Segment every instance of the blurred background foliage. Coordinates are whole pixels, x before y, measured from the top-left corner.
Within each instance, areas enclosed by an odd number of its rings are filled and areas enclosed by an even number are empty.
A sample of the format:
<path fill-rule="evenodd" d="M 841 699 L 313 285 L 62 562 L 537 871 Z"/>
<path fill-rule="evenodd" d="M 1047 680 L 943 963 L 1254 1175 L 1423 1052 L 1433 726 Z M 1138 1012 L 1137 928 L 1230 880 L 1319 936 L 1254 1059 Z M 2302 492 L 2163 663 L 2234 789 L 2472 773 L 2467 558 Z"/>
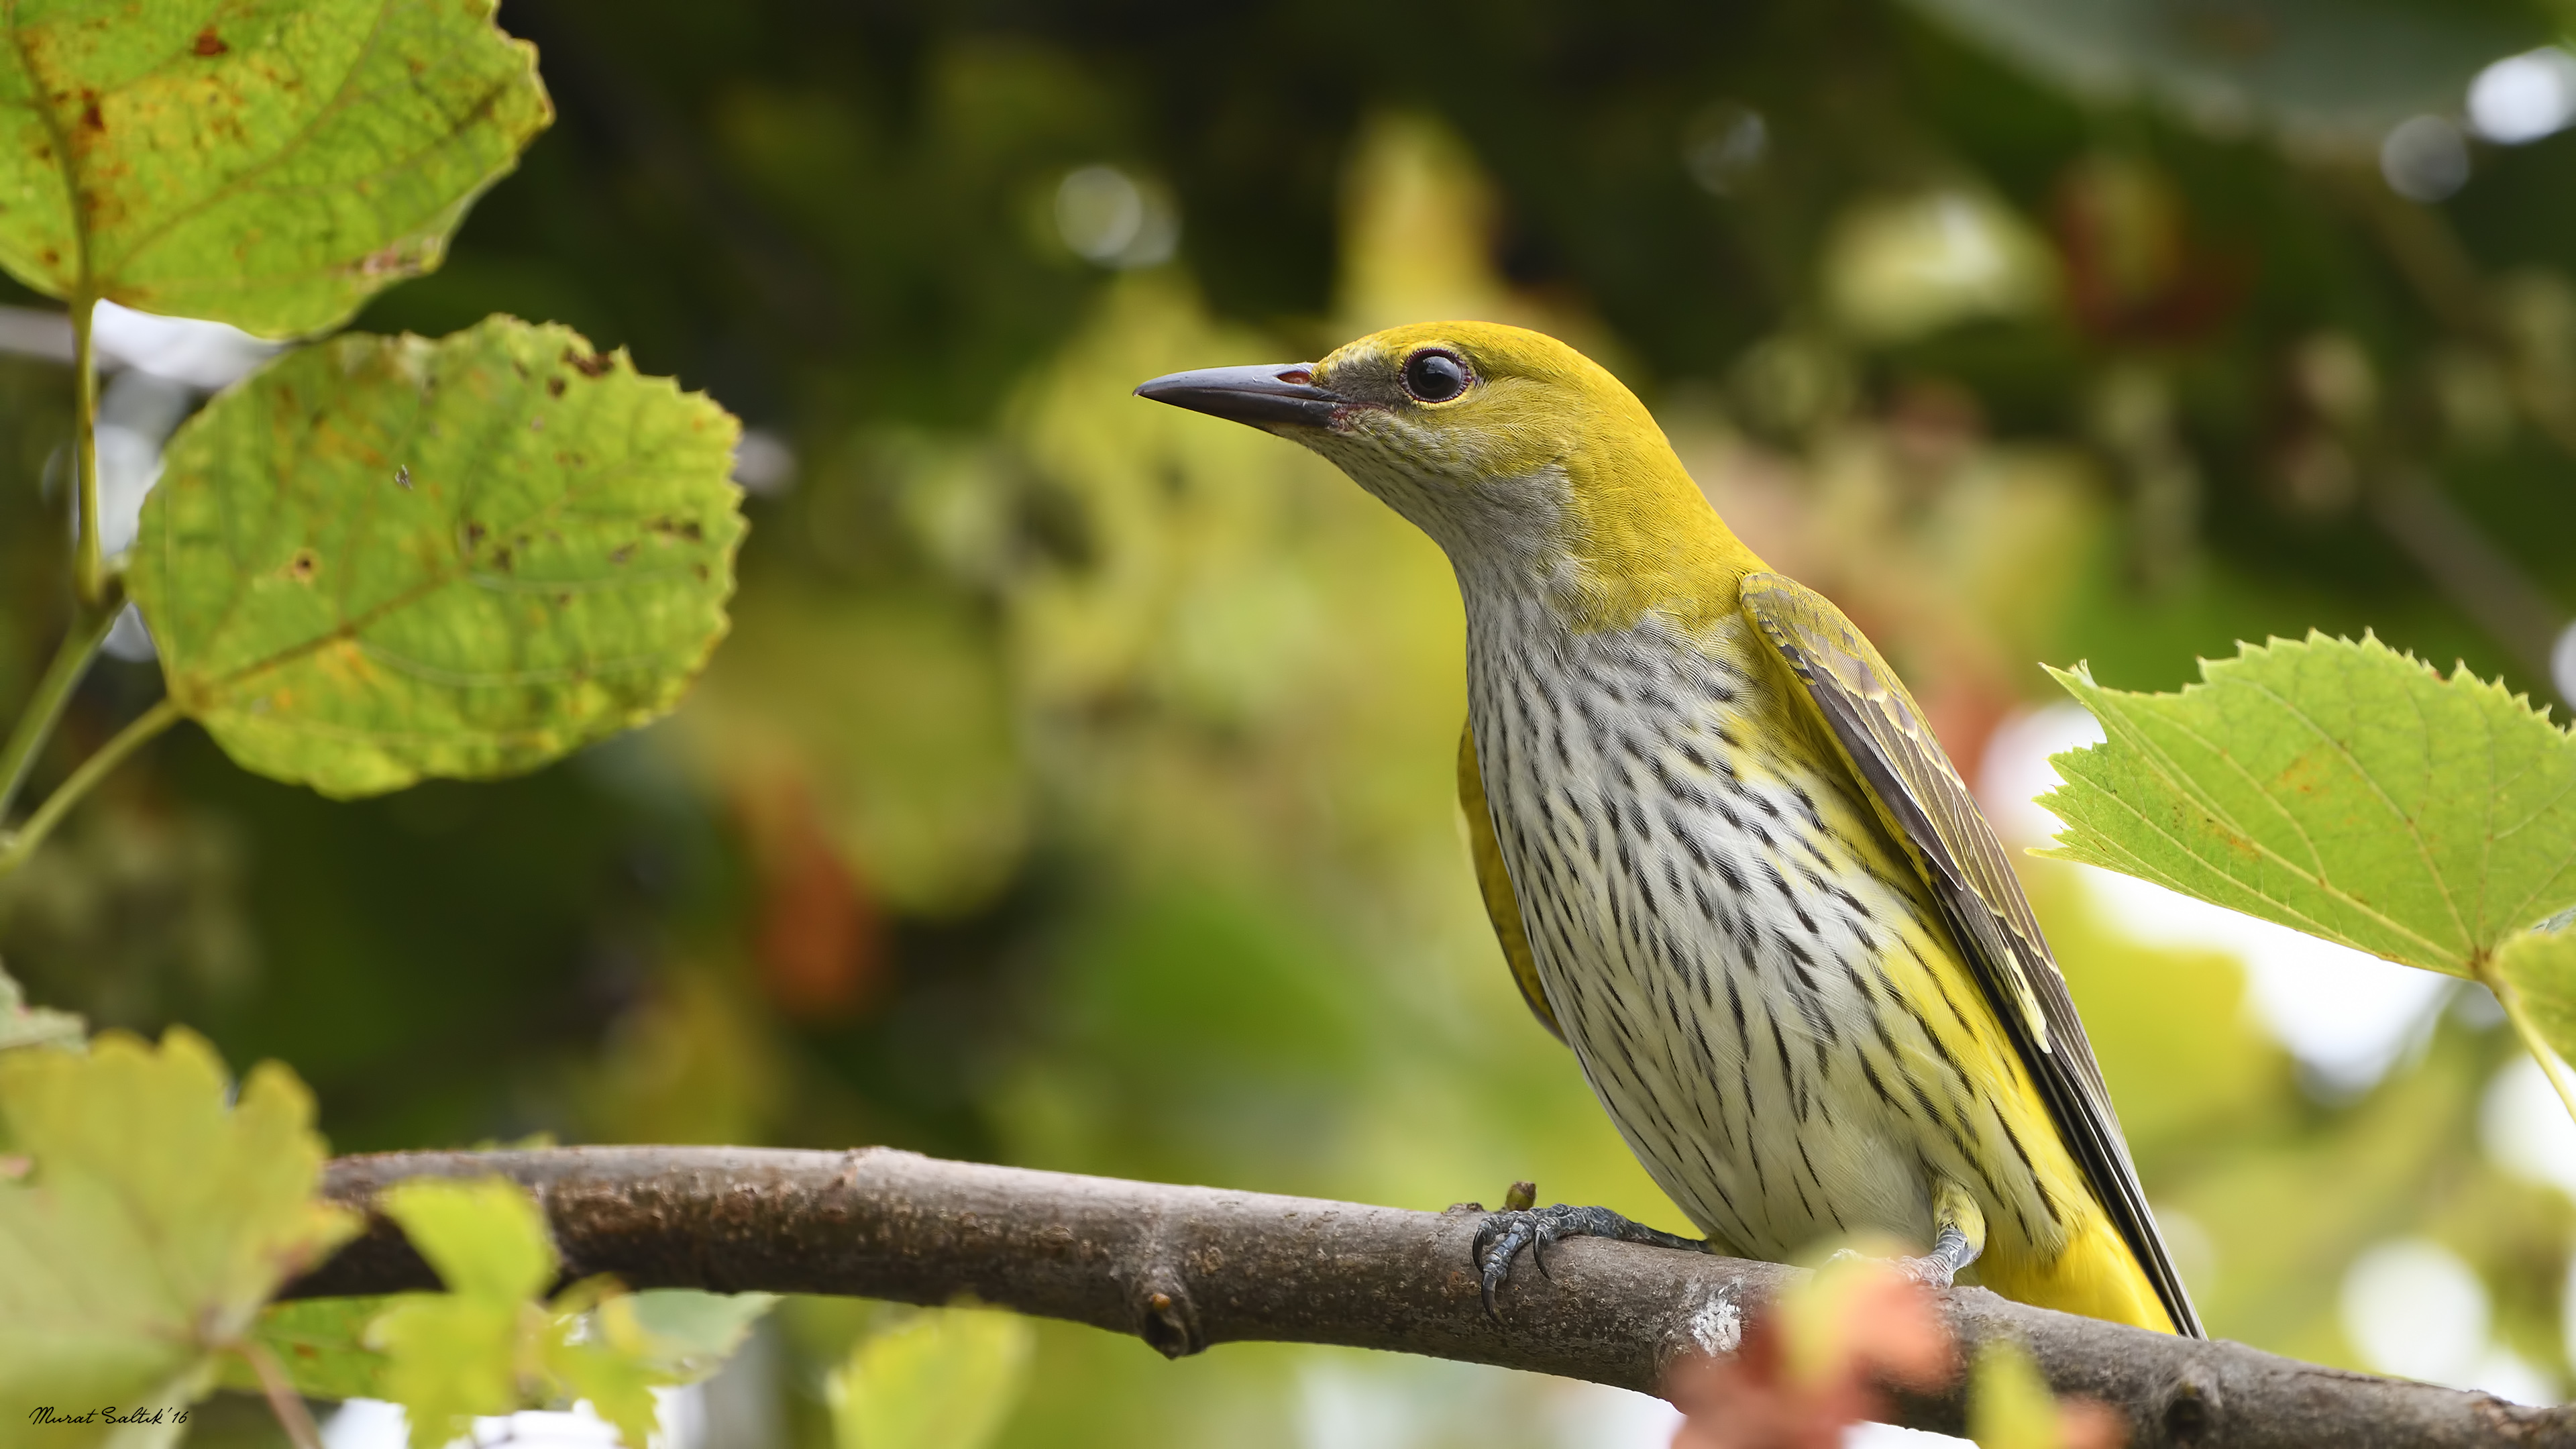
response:
<path fill-rule="evenodd" d="M 187 1020 L 240 1064 L 279 1056 L 312 1082 L 339 1151 L 513 1139 L 899 1145 L 943 1155 L 1437 1208 L 1522 1179 L 1681 1229 L 1502 972 L 1464 861 L 1449 770 L 1463 704 L 1460 606 L 1437 550 L 1316 460 L 1276 440 L 1127 397 L 1136 381 L 1182 366 L 1303 358 L 1395 321 L 1477 316 L 1549 329 L 1600 357 L 1648 399 L 1711 497 L 1759 551 L 1838 599 L 1887 649 L 2021 842 L 2038 760 L 2072 728 L 2034 663 L 2089 659 L 2107 685 L 2170 689 L 2242 638 L 2361 630 L 2557 701 L 2576 679 L 2561 644 L 2576 581 L 2576 149 L 2576 63 L 2543 51 L 2562 12 L 2526 3 L 1958 0 L 1450 7 L 508 0 L 502 25 L 536 42 L 562 119 L 474 212 L 442 270 L 373 302 L 360 327 L 442 334 L 499 310 L 568 323 L 741 413 L 752 522 L 731 637 L 677 717 L 526 778 L 337 804 L 236 771 L 190 730 L 122 773 L 0 897 L 0 951 L 35 999 L 143 1030 Z M 2301 970 L 2255 937 L 2195 936 L 2068 866 L 2025 863 L 2149 1183 L 2214 1332 L 2285 1353 L 2554 1398 L 2566 1392 L 2576 1141 L 2481 1000 L 2342 960 Z M 1532 1445 L 1657 1442 L 1648 1401 L 1456 1365 L 1257 1345 L 1171 1366 L 1134 1341 L 1042 1324 L 1005 1444 Z M 24 698 L 65 619 L 62 369 L 0 358 L 0 705 Z M 708 1443 L 831 1442 L 833 1374 L 878 1309 L 793 1303 L 707 1396 Z M 106 663 L 79 696 L 49 779 L 149 700 L 148 665 Z"/>

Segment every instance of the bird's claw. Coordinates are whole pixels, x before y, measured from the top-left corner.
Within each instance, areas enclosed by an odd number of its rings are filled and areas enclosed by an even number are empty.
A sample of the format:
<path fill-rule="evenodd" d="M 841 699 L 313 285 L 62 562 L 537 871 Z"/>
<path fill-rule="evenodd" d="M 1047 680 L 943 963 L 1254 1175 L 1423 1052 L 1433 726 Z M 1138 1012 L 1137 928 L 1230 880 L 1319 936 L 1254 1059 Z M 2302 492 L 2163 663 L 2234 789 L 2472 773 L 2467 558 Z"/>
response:
<path fill-rule="evenodd" d="M 1547 1210 L 1513 1209 L 1489 1214 L 1478 1228 L 1471 1250 L 1471 1260 L 1479 1269 L 1483 1307 L 1489 1318 L 1500 1323 L 1495 1294 L 1498 1288 L 1508 1279 L 1512 1262 L 1524 1248 L 1538 1249 L 1542 1243 L 1552 1246 L 1556 1236 L 1545 1220 L 1548 1214 L 1563 1210 L 1561 1206 Z M 1538 1258 L 1543 1276 L 1548 1274 L 1542 1253 Z"/>
<path fill-rule="evenodd" d="M 1471 1245 L 1471 1260 L 1479 1272 L 1482 1300 L 1488 1317 L 1500 1323 L 1495 1297 L 1497 1289 L 1508 1280 L 1512 1263 L 1526 1247 L 1544 1277 L 1554 1281 L 1549 1253 L 1568 1237 L 1601 1237 L 1697 1251 L 1703 1244 L 1641 1226 L 1606 1208 L 1558 1204 L 1542 1209 L 1520 1206 L 1488 1214 L 1480 1225 Z M 1516 1183 L 1513 1199 L 1528 1202 Z"/>

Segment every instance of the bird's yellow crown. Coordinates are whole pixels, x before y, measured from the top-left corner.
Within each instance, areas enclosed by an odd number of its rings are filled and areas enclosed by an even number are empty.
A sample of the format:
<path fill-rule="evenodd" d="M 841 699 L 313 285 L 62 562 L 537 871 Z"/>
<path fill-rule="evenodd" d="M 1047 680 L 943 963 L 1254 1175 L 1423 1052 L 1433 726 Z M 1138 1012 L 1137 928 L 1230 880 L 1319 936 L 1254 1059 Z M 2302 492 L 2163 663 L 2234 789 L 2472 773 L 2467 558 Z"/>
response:
<path fill-rule="evenodd" d="M 1533 555 L 1527 562 L 1556 571 L 1571 622 L 1584 630 L 1625 628 L 1652 610 L 1691 630 L 1736 607 L 1738 579 L 1764 565 L 1724 524 L 1686 471 L 1648 410 L 1625 385 L 1577 350 L 1541 333 L 1492 323 L 1440 322 L 1396 327 L 1349 342 L 1312 368 L 1313 383 L 1353 403 L 1329 429 L 1297 429 L 1298 439 L 1328 456 L 1439 540 L 1454 555 L 1504 549 Z M 1453 358 L 1463 379 L 1433 360 Z"/>

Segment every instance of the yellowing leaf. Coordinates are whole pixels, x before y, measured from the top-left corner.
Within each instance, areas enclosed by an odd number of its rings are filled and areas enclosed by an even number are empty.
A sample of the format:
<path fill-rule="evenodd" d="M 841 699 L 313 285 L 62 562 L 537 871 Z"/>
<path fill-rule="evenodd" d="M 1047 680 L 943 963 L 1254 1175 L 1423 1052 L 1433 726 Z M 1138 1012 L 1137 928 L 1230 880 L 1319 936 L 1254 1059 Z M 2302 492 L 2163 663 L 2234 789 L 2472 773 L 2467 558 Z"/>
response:
<path fill-rule="evenodd" d="M 985 1310 L 949 1309 L 922 1311 L 900 1327 L 862 1341 L 828 1385 L 838 1449 L 981 1449 L 996 1436 L 1021 1393 L 1032 1336 L 1027 1322 L 1013 1315 Z"/>
<path fill-rule="evenodd" d="M 79 1016 L 54 1010 L 26 1006 L 20 985 L 4 970 L 0 970 L 0 1050 L 29 1046 L 47 1045 L 79 1049 L 86 1037 L 85 1023 Z"/>
<path fill-rule="evenodd" d="M 670 1380 L 654 1365 L 652 1336 L 640 1325 L 630 1296 L 609 1297 L 590 1313 L 589 1332 L 578 1339 L 560 1333 L 547 1344 L 546 1368 L 566 1399 L 587 1400 L 599 1417 L 617 1428 L 621 1441 L 630 1449 L 646 1449 L 657 1425 L 657 1410 L 651 1389 Z"/>
<path fill-rule="evenodd" d="M 313 1197 L 326 1150 L 311 1128 L 312 1100 L 292 1074 L 271 1062 L 253 1071 L 233 1103 L 222 1063 L 200 1038 L 174 1028 L 157 1049 L 121 1033 L 103 1034 L 89 1053 L 15 1052 L 0 1056 L 0 1129 L 31 1165 L 24 1177 L 0 1181 L 0 1409 L 0 1443 L 14 1442 L 28 1407 L 186 1403 L 204 1391 L 216 1353 L 247 1334 L 260 1307 L 281 1282 L 319 1259 L 355 1230 L 355 1217 Z M 43 1429 L 45 1444 L 105 1443 L 107 1425 Z"/>
<path fill-rule="evenodd" d="M 754 1322 L 778 1300 L 767 1294 L 723 1295 L 686 1290 L 662 1290 L 626 1295 L 604 1277 L 576 1285 L 555 1300 L 556 1330 L 544 1343 L 545 1369 L 559 1401 L 586 1400 L 599 1417 L 616 1427 L 628 1449 L 645 1449 L 657 1428 L 658 1407 L 652 1389 L 697 1381 L 715 1372 L 740 1344 Z"/>
<path fill-rule="evenodd" d="M 415 1179 L 389 1188 L 377 1203 L 438 1273 L 448 1293 L 399 1295 L 366 1332 L 366 1343 L 383 1357 L 376 1393 L 406 1408 L 414 1449 L 432 1449 L 469 1430 L 472 1419 L 584 1400 L 634 1449 L 645 1449 L 656 1428 L 657 1407 L 651 1389 L 710 1373 L 771 1301 L 764 1294 L 728 1299 L 706 1294 L 625 1295 L 605 1276 L 572 1285 L 549 1306 L 535 1298 L 556 1276 L 559 1262 L 539 1203 L 519 1185 L 498 1178 L 470 1181 Z"/>
<path fill-rule="evenodd" d="M 529 47 L 493 25 L 494 0 L 246 0 L 221 6 L 160 0 L 58 0 L 9 6 L 0 19 L 0 266 L 51 296 L 102 296 L 148 311 L 216 319 L 271 337 L 319 331 L 345 320 L 376 289 L 435 267 L 471 200 L 513 166 L 517 153 L 552 117 Z"/>
<path fill-rule="evenodd" d="M 349 336 L 294 354 L 219 399 L 179 430 L 146 508 L 128 579 L 159 646 L 171 697 L 246 768 L 342 797 L 397 789 L 427 775 L 486 777 L 526 770 L 670 709 L 724 630 L 733 554 L 744 528 L 728 473 L 738 425 L 710 400 L 634 374 L 623 355 L 598 355 L 573 331 L 497 318 L 443 340 Z"/>
<path fill-rule="evenodd" d="M 558 1260 L 542 1210 L 525 1188 L 498 1177 L 472 1180 L 421 1178 L 399 1182 L 379 1196 L 377 1209 L 397 1224 L 451 1294 L 515 1302 L 532 1299 L 552 1283 Z"/>
<path fill-rule="evenodd" d="M 2041 800 L 2067 824 L 2050 855 L 2106 867 L 2411 966 L 2473 976 L 2505 938 L 2576 903 L 2576 745 L 2519 697 L 2461 671 L 2448 678 L 2368 637 L 2357 643 L 2312 634 L 2304 641 L 2242 647 L 2238 659 L 2203 663 L 2204 682 L 2172 695 L 2103 690 L 2082 670 L 2055 676 L 2104 723 L 2107 742 L 2054 757 L 2066 784 Z"/>
<path fill-rule="evenodd" d="M 1896 1241 L 1865 1234 L 1854 1238 L 1803 1282 L 1783 1294 L 1776 1307 L 1776 1326 L 1781 1338 L 1783 1376 L 1794 1390 L 1823 1391 L 1836 1382 L 1866 1374 L 1889 1382 L 1930 1384 L 1956 1373 L 1952 1343 L 1927 1293 L 1889 1265 L 1904 1247 Z"/>
<path fill-rule="evenodd" d="M 2057 1400 L 2026 1351 L 2007 1340 L 1987 1344 L 1978 1354 L 1971 1375 L 1969 1399 L 1969 1436 L 1980 1449 L 2061 1449 L 2064 1439 Z"/>
<path fill-rule="evenodd" d="M 523 1382 L 537 1376 L 550 1317 L 533 1299 L 552 1282 L 558 1260 L 541 1210 L 526 1190 L 505 1179 L 415 1179 L 397 1183 L 378 1198 L 378 1210 L 396 1223 L 449 1291 L 442 1294 L 399 1294 L 368 1331 L 367 1344 L 387 1359 L 379 1379 L 384 1397 L 405 1407 L 414 1449 L 434 1449 L 467 1430 L 473 1417 L 510 1413 L 522 1406 Z"/>
<path fill-rule="evenodd" d="M 409 1419 L 411 1449 L 434 1449 L 467 1432 L 474 1417 L 507 1414 L 522 1407 L 522 1364 L 546 1327 L 543 1311 L 534 1303 L 461 1294 L 401 1296 L 370 1328 L 366 1342 L 387 1360 L 378 1380 L 383 1397 L 402 1406 Z"/>

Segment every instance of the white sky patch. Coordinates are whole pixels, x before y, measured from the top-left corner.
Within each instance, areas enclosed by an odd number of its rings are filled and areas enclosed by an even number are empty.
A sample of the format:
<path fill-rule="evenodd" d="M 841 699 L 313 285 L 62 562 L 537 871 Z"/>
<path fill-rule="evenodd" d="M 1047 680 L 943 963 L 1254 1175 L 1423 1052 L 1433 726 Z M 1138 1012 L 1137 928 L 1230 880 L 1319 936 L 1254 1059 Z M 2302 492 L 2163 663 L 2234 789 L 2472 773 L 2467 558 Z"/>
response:
<path fill-rule="evenodd" d="M 2491 1305 L 2487 1290 L 2471 1266 L 2450 1249 L 2424 1237 L 2388 1239 L 2363 1251 L 2347 1269 L 2340 1295 L 2341 1322 L 2346 1336 L 2373 1367 L 2385 1373 L 2489 1393 L 2514 1402 L 2537 1405 L 2557 1402 L 2561 1390 L 2552 1373 L 2523 1359 L 2490 1337 Z"/>
<path fill-rule="evenodd" d="M 2125 936 L 2161 948 L 2217 950 L 2237 958 L 2247 970 L 2247 1006 L 2254 1019 L 2331 1090 L 2356 1093 L 2377 1081 L 2427 1029 L 2448 993 L 2450 981 L 2437 974 L 2402 966 L 2113 872 L 2080 866 L 2090 902 Z M 1996 728 L 1977 774 L 1979 799 L 2008 846 L 2015 850 L 2052 841 L 2059 825 L 2055 817 L 2032 800 L 2059 783 L 2049 755 L 2103 740 L 2100 725 L 2072 701 L 2018 714 Z"/>
<path fill-rule="evenodd" d="M 1551 1418 L 1555 1441 L 1569 1449 L 1668 1449 L 1683 1420 L 1678 1410 L 1661 1398 L 1606 1386 L 1589 1385 L 1573 1386 L 1553 1397 Z"/>
<path fill-rule="evenodd" d="M 223 323 L 148 314 L 110 302 L 99 302 L 93 315 L 93 345 L 100 370 L 134 369 L 204 392 L 220 391 L 283 349 L 286 344 L 264 341 Z M 72 329 L 66 312 L 51 308 L 0 306 L 0 352 L 69 363 L 73 357 Z"/>
<path fill-rule="evenodd" d="M 473 1441 L 459 1439 L 457 1444 L 506 1442 L 514 1449 L 614 1449 L 618 1442 L 614 1428 L 594 1414 L 586 1400 L 569 1412 L 529 1412 L 475 1420 Z M 407 1415 L 399 1405 L 372 1399 L 354 1399 L 345 1402 L 320 1426 L 324 1449 L 408 1449 Z M 654 1389 L 661 1430 L 652 1441 L 653 1449 L 701 1449 L 706 1444 L 705 1417 L 700 1387 Z"/>
<path fill-rule="evenodd" d="M 102 301 L 93 315 L 93 342 L 103 365 L 131 367 L 206 392 L 217 391 L 245 376 L 283 348 L 283 344 L 264 341 L 223 323 L 150 314 Z"/>
<path fill-rule="evenodd" d="M 2543 1368 L 2533 1365 L 2502 1345 L 2491 1345 L 2461 1387 L 2481 1390 L 2502 1399 L 2519 1404 L 2543 1406 L 2559 1403 L 2564 1395 L 2557 1378 Z"/>
<path fill-rule="evenodd" d="M 2461 1384 L 2474 1373 L 2487 1351 L 2491 1312 L 2488 1294 L 2471 1267 L 2448 1248 L 2426 1238 L 2400 1238 L 2380 1242 L 2361 1253 L 2347 1270 L 2340 1293 L 2341 1322 L 2347 1337 L 2374 1369 L 2427 1382 Z"/>
<path fill-rule="evenodd" d="M 162 445 L 203 396 L 238 382 L 284 348 L 222 323 L 149 314 L 101 301 L 93 311 L 92 332 L 97 365 L 108 376 L 99 401 L 95 434 L 100 490 L 100 540 L 103 553 L 114 556 L 132 547 L 144 501 L 162 474 Z M 66 312 L 0 305 L 0 352 L 69 363 L 73 358 L 72 328 Z M 131 604 L 117 620 L 105 646 L 114 657 L 137 662 L 153 659 L 155 647 Z M 69 469 L 67 450 L 59 450 L 49 468 Z"/>
<path fill-rule="evenodd" d="M 2510 1060 L 2492 1077 L 2481 1104 L 2480 1133 L 2483 1147 L 2498 1167 L 2527 1180 L 2552 1185 L 2576 1198 L 2576 1118 L 2571 1118 L 2537 1061 L 2525 1053 Z"/>

